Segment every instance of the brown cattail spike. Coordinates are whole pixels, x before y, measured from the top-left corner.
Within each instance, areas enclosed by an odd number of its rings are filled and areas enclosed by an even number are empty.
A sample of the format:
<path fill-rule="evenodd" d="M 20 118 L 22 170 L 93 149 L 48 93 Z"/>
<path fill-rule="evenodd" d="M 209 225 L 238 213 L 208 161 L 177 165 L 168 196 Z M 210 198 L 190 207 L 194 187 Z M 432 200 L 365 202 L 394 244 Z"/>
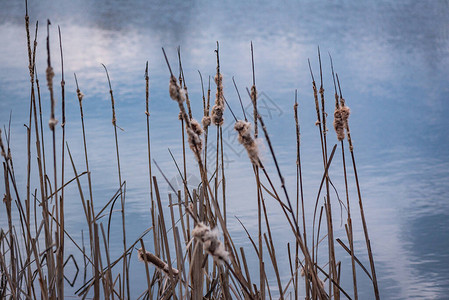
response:
<path fill-rule="evenodd" d="M 253 165 L 261 167 L 260 166 L 259 156 L 257 144 L 251 135 L 251 125 L 249 122 L 245 122 L 245 121 L 240 120 L 235 123 L 234 128 L 238 133 L 239 134 L 238 139 L 240 143 L 244 146 Z"/>
<path fill-rule="evenodd" d="M 218 73 L 215 77 L 215 81 L 217 85 L 217 89 L 216 96 L 215 104 L 212 109 L 212 121 L 215 125 L 220 126 L 222 125 L 224 120 L 223 117 L 224 108 L 223 89 L 223 79 L 222 75 Z"/>
<path fill-rule="evenodd" d="M 334 112 L 334 121 L 333 123 L 335 131 L 336 131 L 338 140 L 341 141 L 345 138 L 344 125 L 345 124 L 343 120 L 342 113 L 342 109 L 340 108 L 336 108 Z"/>
<path fill-rule="evenodd" d="M 210 126 L 211 122 L 211 117 L 209 116 L 204 116 L 202 119 L 202 124 L 204 129 L 206 130 L 206 128 Z"/>
<path fill-rule="evenodd" d="M 217 43 L 217 48 L 216 52 L 217 56 L 217 72 L 214 79 L 217 86 L 217 90 L 216 95 L 215 104 L 212 109 L 212 121 L 215 125 L 220 126 L 222 125 L 224 121 L 223 117 L 224 107 L 223 85 L 223 77 L 221 73 L 220 72 L 219 57 L 219 53 L 218 42 Z"/>
<path fill-rule="evenodd" d="M 141 248 L 139 249 L 138 250 L 138 260 L 144 262 L 146 261 L 153 264 L 158 268 L 165 272 L 165 273 L 169 274 L 169 268 L 168 264 L 163 261 L 158 257 L 148 251 L 143 252 L 142 248 Z M 179 273 L 178 269 L 172 268 L 172 272 L 176 277 Z"/>
<path fill-rule="evenodd" d="M 200 124 L 195 119 L 191 119 L 190 122 L 191 127 L 187 127 L 186 129 L 188 136 L 188 140 L 190 147 L 192 150 L 196 155 L 197 156 L 201 153 L 203 145 L 201 137 L 202 132 L 203 134 L 203 129 L 202 129 Z M 199 160 L 198 156 L 197 159 Z"/>

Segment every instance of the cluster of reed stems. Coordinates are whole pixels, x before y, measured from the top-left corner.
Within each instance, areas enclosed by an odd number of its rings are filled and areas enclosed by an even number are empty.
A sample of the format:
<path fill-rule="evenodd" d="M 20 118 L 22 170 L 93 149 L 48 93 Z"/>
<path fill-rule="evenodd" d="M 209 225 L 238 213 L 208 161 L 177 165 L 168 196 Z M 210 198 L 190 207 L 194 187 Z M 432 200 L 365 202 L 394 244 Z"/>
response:
<path fill-rule="evenodd" d="M 333 192 L 334 185 L 328 172 L 338 146 L 328 146 L 328 116 L 326 112 L 320 52 L 318 48 L 321 82 L 318 90 L 309 61 L 323 164 L 322 179 L 315 199 L 313 216 L 306 216 L 303 183 L 301 156 L 301 138 L 297 95 L 296 91 L 293 108 L 296 133 L 296 195 L 291 199 L 266 126 L 258 110 L 253 43 L 251 43 L 252 85 L 247 91 L 253 107 L 253 124 L 248 121 L 236 83 L 232 77 L 245 120 L 238 119 L 225 99 L 223 86 L 224 79 L 220 68 L 219 43 L 215 51 L 217 64 L 215 77 L 216 91 L 215 102 L 211 110 L 211 79 L 205 94 L 201 72 L 203 113 L 201 123 L 194 119 L 181 60 L 181 51 L 178 47 L 179 76 L 175 77 L 164 48 L 163 52 L 169 71 L 169 96 L 178 104 L 183 154 L 181 166 L 169 151 L 183 184 L 181 191 L 172 186 L 151 155 L 150 122 L 150 89 L 148 61 L 145 68 L 145 102 L 151 227 L 143 231 L 139 238 L 130 243 L 126 238 L 125 216 L 126 182 L 121 175 L 118 129 L 112 85 L 107 68 L 104 64 L 112 109 L 112 125 L 115 139 L 118 180 L 115 193 L 103 207 L 95 208 L 84 121 L 83 94 L 74 75 L 80 112 L 85 165 L 82 172 L 77 170 L 68 144 L 65 140 L 65 88 L 62 40 L 59 29 L 61 69 L 61 93 L 62 115 L 59 129 L 55 113 L 56 99 L 53 82 L 54 74 L 50 57 L 50 21 L 47 22 L 47 63 L 46 76 L 50 97 L 51 112 L 49 125 L 52 137 L 53 181 L 48 176 L 49 165 L 46 156 L 40 87 L 35 64 L 38 28 L 37 21 L 32 44 L 28 12 L 25 16 L 30 80 L 30 103 L 27 130 L 27 183 L 25 197 L 17 185 L 10 145 L 10 130 L 0 131 L 0 141 L 5 191 L 3 199 L 7 217 L 7 228 L 0 228 L 0 298 L 23 299 L 61 299 L 68 295 L 63 288 L 68 284 L 73 285 L 66 277 L 65 266 L 71 259 L 78 269 L 74 256 L 65 252 L 68 241 L 78 250 L 83 259 L 84 280 L 77 286 L 76 295 L 83 298 L 126 299 L 136 298 L 134 288 L 139 289 L 138 299 L 268 299 L 289 297 L 311 299 L 358 299 L 357 276 L 367 276 L 372 283 L 374 297 L 379 300 L 379 294 L 373 256 L 364 213 L 348 119 L 350 111 L 342 95 L 338 75 L 335 76 L 331 57 L 332 74 L 334 82 L 335 111 L 333 124 L 341 149 L 346 200 L 345 238 L 335 238 L 332 205 L 341 201 Z M 225 168 L 224 163 L 223 131 L 225 103 L 233 116 L 235 133 L 248 154 L 254 173 L 258 222 L 257 239 L 253 237 L 239 219 L 253 249 L 246 249 L 235 244 L 228 229 Z M 64 187 L 76 183 L 88 230 L 87 248 L 83 239 L 80 245 L 65 228 Z M 362 263 L 355 253 L 353 229 L 345 151 L 345 137 L 350 152 L 370 271 Z M 273 198 L 279 205 L 294 237 L 287 245 L 275 245 L 266 202 Z M 117 257 L 110 257 L 111 220 L 116 200 L 120 200 L 123 252 Z M 341 273 L 344 267 L 337 256 L 336 243 L 351 257 L 352 290 L 347 291 L 342 288 Z M 276 170 L 268 170 L 260 158 L 256 141 L 261 129 Z M 215 168 L 208 169 L 207 144 L 212 130 L 216 132 Z M 33 126 L 39 187 L 32 194 L 31 178 Z M 158 179 L 153 174 L 152 166 L 157 167 L 172 191 L 168 196 L 168 204 L 160 192 Z M 133 252 L 145 267 L 145 274 L 136 275 L 129 271 Z M 290 276 L 287 281 L 281 279 L 279 258 L 286 255 L 289 261 Z M 190 190 L 186 175 L 194 172 L 200 175 L 201 183 L 197 189 Z M 186 143 L 194 154 L 198 170 L 187 170 Z M 65 153 L 69 158 L 74 176 L 70 180 L 65 178 Z M 132 287 L 132 276 L 146 276 L 146 286 Z M 318 254 L 322 241 L 327 241 L 327 260 Z M 259 266 L 250 267 L 247 260 L 248 255 L 256 255 Z M 61 168 L 57 166 L 57 146 L 61 147 Z M 274 185 L 274 173 L 281 183 L 280 189 Z M 63 138 L 58 146 L 56 137 L 59 132 Z M 88 192 L 81 187 L 86 179 Z M 273 271 L 275 277 L 269 278 L 269 269 Z M 108 222 L 103 222 L 102 216 L 108 216 Z M 305 225 L 312 220 L 311 227 Z M 146 236 L 152 231 L 152 238 Z"/>

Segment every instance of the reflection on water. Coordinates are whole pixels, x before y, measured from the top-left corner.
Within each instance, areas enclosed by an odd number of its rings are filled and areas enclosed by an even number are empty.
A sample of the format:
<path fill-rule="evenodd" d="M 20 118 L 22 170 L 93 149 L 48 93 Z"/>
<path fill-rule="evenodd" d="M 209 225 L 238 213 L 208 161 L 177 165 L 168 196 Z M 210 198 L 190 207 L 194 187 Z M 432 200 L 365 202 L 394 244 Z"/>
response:
<path fill-rule="evenodd" d="M 75 161 L 82 162 L 81 132 L 72 74 L 76 71 L 85 99 L 86 124 L 96 197 L 100 203 L 109 199 L 115 191 L 114 145 L 107 82 L 100 62 L 108 65 L 117 102 L 117 123 L 126 130 L 118 135 L 122 150 L 123 176 L 127 179 L 128 225 L 134 238 L 143 230 L 141 224 L 149 224 L 148 193 L 144 107 L 144 66 L 147 59 L 150 65 L 152 133 L 154 156 L 170 179 L 178 175 L 166 150 L 169 146 L 177 159 L 181 158 L 177 109 L 167 97 L 168 73 L 159 48 L 164 45 L 174 63 L 176 46 L 181 45 L 185 74 L 192 99 L 201 99 L 201 90 L 197 69 L 201 70 L 205 78 L 215 70 L 215 41 L 219 40 L 227 99 L 237 113 L 239 104 L 229 79 L 234 75 L 242 92 L 251 82 L 249 40 L 255 43 L 256 78 L 259 89 L 270 99 L 265 118 L 287 179 L 287 185 L 294 193 L 294 133 L 292 109 L 294 88 L 299 89 L 304 171 L 308 179 L 307 199 L 314 199 L 321 169 L 316 149 L 319 145 L 307 61 L 310 56 L 313 68 L 317 73 L 316 46 L 320 45 L 324 53 L 330 50 L 342 84 L 343 92 L 352 110 L 351 122 L 371 238 L 376 260 L 382 296 L 387 299 L 420 298 L 442 298 L 449 293 L 447 249 L 449 245 L 447 213 L 449 138 L 443 129 L 447 126 L 449 88 L 447 84 L 448 72 L 449 23 L 447 2 L 381 1 L 324 4 L 308 1 L 303 3 L 266 1 L 262 3 L 231 1 L 212 3 L 176 1 L 168 3 L 151 3 L 147 1 L 63 1 L 30 3 L 31 22 L 41 22 L 37 63 L 39 75 L 43 77 L 46 63 L 44 25 L 47 18 L 60 25 L 63 35 L 67 98 L 67 136 Z M 3 1 L 0 13 L 0 39 L 9 42 L 0 44 L 0 123 L 6 124 L 12 108 L 12 142 L 17 169 L 26 168 L 23 124 L 27 118 L 28 99 L 27 57 L 22 3 Z M 229 157 L 227 172 L 230 204 L 229 214 L 238 216 L 250 230 L 255 229 L 253 191 L 239 190 L 238 185 L 253 186 L 250 164 L 229 131 L 225 147 Z M 285 242 L 280 214 L 272 202 L 273 230 L 280 243 Z M 333 93 L 327 56 L 323 55 L 324 78 L 327 96 Z M 368 282 L 360 280 L 361 296 L 365 299 L 372 297 Z M 356 247 L 363 256 L 362 232 L 356 232 Z M 57 50 L 56 26 L 52 26 L 52 49 Z M 194 115 L 201 115 L 201 101 L 193 101 Z M 332 172 L 338 173 L 342 161 L 336 156 Z M 77 229 L 81 221 L 73 216 L 67 222 Z M 237 234 L 242 229 L 236 220 L 229 228 Z M 239 234 L 235 242 L 247 245 L 247 237 Z M 60 64 L 57 55 L 53 55 L 53 65 L 58 73 Z M 77 199 L 77 191 L 68 189 L 67 193 Z M 343 183 L 335 181 L 337 188 L 343 192 Z M 48 114 L 49 104 L 44 102 L 44 114 Z M 47 99 L 47 89 L 42 87 L 43 99 Z M 264 157 L 270 167 L 269 152 Z M 22 187 L 26 179 L 19 177 Z"/>

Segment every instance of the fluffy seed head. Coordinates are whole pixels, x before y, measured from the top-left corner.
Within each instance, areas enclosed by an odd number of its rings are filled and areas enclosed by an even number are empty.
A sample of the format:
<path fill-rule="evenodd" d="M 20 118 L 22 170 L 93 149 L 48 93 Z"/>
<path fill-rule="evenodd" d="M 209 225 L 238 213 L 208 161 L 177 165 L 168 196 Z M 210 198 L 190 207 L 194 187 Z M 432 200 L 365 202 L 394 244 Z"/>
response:
<path fill-rule="evenodd" d="M 245 121 L 240 120 L 235 123 L 234 128 L 238 133 L 238 139 L 240 143 L 244 146 L 247 151 L 249 157 L 253 165 L 259 166 L 260 165 L 259 160 L 259 156 L 257 144 L 251 135 L 251 125 L 250 123 Z"/>
<path fill-rule="evenodd" d="M 191 125 L 192 129 L 197 135 L 201 135 L 203 132 L 203 128 L 202 130 L 201 126 L 197 120 L 193 119 L 189 120 L 191 121 Z"/>
<path fill-rule="evenodd" d="M 227 260 L 228 256 L 228 252 L 225 250 L 224 246 L 218 238 L 218 231 L 216 228 L 212 229 L 208 226 L 201 222 L 199 222 L 192 231 L 192 236 L 203 243 L 203 249 L 209 254 L 215 258 L 213 259 L 224 261 L 222 260 Z"/>
<path fill-rule="evenodd" d="M 220 126 L 222 125 L 224 121 L 223 117 L 224 107 L 223 85 L 223 77 L 221 74 L 217 74 L 214 79 L 217 85 L 217 90 L 216 95 L 215 104 L 212 109 L 212 121 L 215 125 Z"/>
<path fill-rule="evenodd" d="M 212 109 L 212 122 L 216 125 L 220 126 L 223 124 L 224 120 L 223 115 L 224 107 L 223 105 L 215 104 Z"/>
<path fill-rule="evenodd" d="M 179 103 L 182 103 L 185 99 L 185 92 L 178 84 L 175 77 L 173 75 L 170 79 L 169 88 L 169 93 L 171 98 Z"/>
<path fill-rule="evenodd" d="M 197 159 L 199 160 L 201 151 L 203 146 L 201 137 L 200 136 L 203 132 L 203 130 L 200 125 L 195 119 L 191 119 L 191 127 L 187 127 L 186 129 L 188 137 L 188 142 L 191 149 L 194 153 Z"/>
<path fill-rule="evenodd" d="M 211 123 L 211 117 L 209 116 L 204 116 L 202 119 L 202 124 L 204 129 L 206 129 Z"/>
<path fill-rule="evenodd" d="M 56 125 L 57 125 L 58 121 L 58 120 L 54 118 L 50 118 L 49 123 L 50 130 L 51 129 L 53 130 Z"/>
<path fill-rule="evenodd" d="M 344 123 L 344 124 L 346 127 L 348 123 L 348 119 L 350 114 L 350 108 L 348 106 L 344 105 L 343 107 L 342 105 L 340 109 L 341 113 L 342 119 Z"/>
<path fill-rule="evenodd" d="M 344 128 L 344 124 L 345 126 L 342 116 L 341 109 L 339 108 L 334 111 L 334 121 L 333 123 L 335 131 L 336 131 L 338 140 L 341 141 L 344 139 L 345 135 Z"/>

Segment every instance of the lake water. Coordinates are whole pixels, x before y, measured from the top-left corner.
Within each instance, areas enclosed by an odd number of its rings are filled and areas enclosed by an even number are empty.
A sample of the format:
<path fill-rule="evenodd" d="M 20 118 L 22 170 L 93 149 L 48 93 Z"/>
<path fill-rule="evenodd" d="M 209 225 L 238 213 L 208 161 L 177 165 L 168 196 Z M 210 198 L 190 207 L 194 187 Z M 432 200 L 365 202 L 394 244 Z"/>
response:
<path fill-rule="evenodd" d="M 176 46 L 181 46 L 184 71 L 195 115 L 198 120 L 202 116 L 201 87 L 197 70 L 201 71 L 206 83 L 207 76 L 215 74 L 215 42 L 220 41 L 220 61 L 224 77 L 225 95 L 236 114 L 242 115 L 231 79 L 234 75 L 241 93 L 252 83 L 250 41 L 254 44 L 256 80 L 262 103 L 261 110 L 274 144 L 289 191 L 295 195 L 295 136 L 293 114 L 294 89 L 298 89 L 301 128 L 303 169 L 307 210 L 311 212 L 322 173 L 319 133 L 315 125 L 316 116 L 307 59 L 311 59 L 312 67 L 318 79 L 317 45 L 321 47 L 327 100 L 334 99 L 328 52 L 332 54 L 346 100 L 352 111 L 350 123 L 381 295 L 382 299 L 447 299 L 449 288 L 449 139 L 447 132 L 449 109 L 449 5 L 447 1 L 367 1 L 362 4 L 357 1 L 320 2 L 314 1 L 261 1 L 255 2 L 225 1 L 210 3 L 205 1 L 160 3 L 145 1 L 29 1 L 31 24 L 39 19 L 37 69 L 41 79 L 44 116 L 49 116 L 50 106 L 45 81 L 46 55 L 45 51 L 46 19 L 51 19 L 52 60 L 56 73 L 55 82 L 61 81 L 57 37 L 57 25 L 61 26 L 67 94 L 67 140 L 79 170 L 83 169 L 83 154 L 78 104 L 73 73 L 76 72 L 84 98 L 84 108 L 95 201 L 100 208 L 118 189 L 108 86 L 101 62 L 108 66 L 116 101 L 117 124 L 126 130 L 119 133 L 123 177 L 127 182 L 127 227 L 131 241 L 150 226 L 146 145 L 145 90 L 144 72 L 145 62 L 149 61 L 151 92 L 151 131 L 153 156 L 169 178 L 176 178 L 177 172 L 166 148 L 171 149 L 180 162 L 181 156 L 180 135 L 177 106 L 168 96 L 168 71 L 160 48 L 165 47 L 172 65 L 176 67 Z M 7 124 L 12 110 L 11 143 L 18 181 L 25 195 L 26 173 L 26 132 L 23 124 L 28 122 L 29 88 L 23 2 L 1 1 L 0 20 L 0 109 L 0 125 Z M 234 216 L 239 217 L 254 235 L 257 231 L 257 205 L 253 190 L 245 187 L 254 185 L 251 165 L 232 131 L 232 116 L 227 108 L 224 135 L 230 228 L 238 245 L 251 247 Z M 82 212 L 77 190 L 74 186 L 67 189 L 67 226 L 77 240 L 83 227 Z M 275 201 L 268 204 L 279 258 L 287 255 L 284 245 L 292 237 L 285 234 L 285 223 Z M 368 265 L 354 194 L 352 206 L 357 225 L 355 247 L 363 262 Z M 341 154 L 336 156 L 330 171 L 340 195 L 344 195 L 344 182 L 336 177 L 341 171 Z M 358 272 L 360 279 L 360 299 L 373 299 L 370 283 Z M 268 149 L 262 155 L 274 178 L 275 172 Z M 282 278 L 288 279 L 287 259 L 280 268 Z M 347 271 L 350 275 L 350 264 L 343 252 L 339 252 Z M 169 190 L 159 173 L 154 169 L 164 192 Z M 344 238 L 344 228 L 336 226 L 336 236 Z M 3 206 L 0 211 L 2 229 L 6 219 Z M 329 145 L 337 142 L 334 133 L 330 130 Z M 335 202 L 334 218 L 340 222 L 338 206 Z M 144 286 L 144 279 L 135 278 L 135 286 Z M 189 166 L 192 176 L 198 176 L 193 163 Z M 67 163 L 66 179 L 74 175 Z M 144 269 L 137 264 L 134 268 L 143 275 Z M 331 100 L 327 105 L 330 117 L 333 106 Z M 120 231 L 117 213 L 115 229 Z M 120 236 L 111 241 L 120 245 Z M 245 105 L 249 105 L 248 97 L 244 97 Z"/>

